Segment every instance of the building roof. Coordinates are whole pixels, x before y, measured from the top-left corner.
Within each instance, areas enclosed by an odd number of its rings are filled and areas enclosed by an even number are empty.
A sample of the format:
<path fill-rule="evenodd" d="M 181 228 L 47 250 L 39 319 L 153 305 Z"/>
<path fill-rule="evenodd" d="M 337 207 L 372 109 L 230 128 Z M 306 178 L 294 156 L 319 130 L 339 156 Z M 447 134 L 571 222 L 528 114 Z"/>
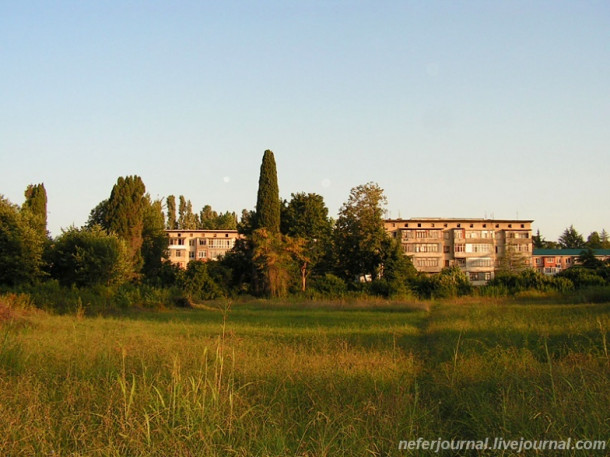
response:
<path fill-rule="evenodd" d="M 420 217 L 418 218 L 412 218 L 406 219 L 402 218 L 390 219 L 386 219 L 385 222 L 409 222 L 420 221 L 437 222 L 441 221 L 460 222 L 473 222 L 506 223 L 517 223 L 515 222 L 532 223 L 534 220 L 514 219 L 500 219 L 478 218 L 454 218 L 432 217 Z"/>
<path fill-rule="evenodd" d="M 533 256 L 578 256 L 585 252 L 589 250 L 585 248 L 580 249 L 533 249 Z M 610 256 L 610 249 L 592 249 L 595 256 Z"/>
<path fill-rule="evenodd" d="M 166 229 L 165 232 L 168 233 L 237 233 L 237 230 L 229 229 Z"/>

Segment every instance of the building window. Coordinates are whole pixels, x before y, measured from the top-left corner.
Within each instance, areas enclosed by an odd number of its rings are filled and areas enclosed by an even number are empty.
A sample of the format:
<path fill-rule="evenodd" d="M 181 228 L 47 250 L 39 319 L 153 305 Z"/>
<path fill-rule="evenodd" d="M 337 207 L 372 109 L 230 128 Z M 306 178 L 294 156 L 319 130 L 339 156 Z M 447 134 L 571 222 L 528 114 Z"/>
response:
<path fill-rule="evenodd" d="M 195 257 L 195 253 L 194 251 L 190 251 L 189 253 L 189 257 L 190 259 L 194 259 Z"/>
<path fill-rule="evenodd" d="M 415 252 L 438 252 L 439 248 L 439 244 L 427 243 L 424 243 L 420 244 L 416 244 L 415 247 Z"/>
<path fill-rule="evenodd" d="M 198 258 L 201 259 L 205 259 L 207 256 L 207 251 L 203 250 L 204 251 L 199 251 L 198 254 Z"/>
<path fill-rule="evenodd" d="M 471 243 L 467 244 L 466 243 L 466 247 L 465 252 L 470 253 L 484 253 L 491 252 L 491 245 L 489 244 L 476 243 L 470 244 Z"/>
<path fill-rule="evenodd" d="M 438 265 L 438 259 L 436 258 L 417 258 L 416 260 L 415 258 L 416 266 L 421 267 L 437 267 Z"/>

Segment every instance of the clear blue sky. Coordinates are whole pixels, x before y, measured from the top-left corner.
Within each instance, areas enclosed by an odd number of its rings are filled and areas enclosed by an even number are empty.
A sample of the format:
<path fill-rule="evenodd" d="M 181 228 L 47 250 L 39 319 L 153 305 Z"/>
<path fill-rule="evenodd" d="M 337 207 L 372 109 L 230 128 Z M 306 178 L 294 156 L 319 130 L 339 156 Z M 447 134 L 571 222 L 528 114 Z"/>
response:
<path fill-rule="evenodd" d="M 84 224 L 91 209 L 107 196 L 119 176 L 140 174 L 153 198 L 184 194 L 197 210 L 207 203 L 220 212 L 254 208 L 260 163 L 265 148 L 275 151 L 282 199 L 300 191 L 323 194 L 333 217 L 354 186 L 375 180 L 386 191 L 390 217 L 462 217 L 529 218 L 547 239 L 555 239 L 570 223 L 586 235 L 592 230 L 610 229 L 610 1 L 250 1 L 0 1 L 0 194 L 21 205 L 27 184 L 44 182 L 49 196 L 49 228 L 56 236 L 62 227 Z"/>

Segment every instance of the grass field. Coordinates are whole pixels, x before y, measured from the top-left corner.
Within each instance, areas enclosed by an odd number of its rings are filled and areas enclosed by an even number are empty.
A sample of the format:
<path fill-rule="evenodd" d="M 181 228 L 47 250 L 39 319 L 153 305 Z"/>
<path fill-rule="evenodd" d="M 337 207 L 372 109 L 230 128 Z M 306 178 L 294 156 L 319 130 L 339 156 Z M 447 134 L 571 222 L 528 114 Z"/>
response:
<path fill-rule="evenodd" d="M 608 440 L 610 436 L 610 358 L 608 352 L 610 304 L 570 305 L 463 302 L 455 303 L 399 304 L 374 303 L 357 305 L 253 302 L 188 310 L 134 312 L 116 317 L 55 316 L 30 310 L 11 309 L 4 298 L 4 320 L 0 327 L 0 455 L 109 456 L 340 456 L 439 455 L 429 451 L 398 450 L 400 440 L 441 439 L 479 440 L 490 438 L 545 440 Z M 536 455 L 535 451 L 468 451 L 440 455 Z M 610 451 L 546 451 L 538 455 L 607 455 Z"/>

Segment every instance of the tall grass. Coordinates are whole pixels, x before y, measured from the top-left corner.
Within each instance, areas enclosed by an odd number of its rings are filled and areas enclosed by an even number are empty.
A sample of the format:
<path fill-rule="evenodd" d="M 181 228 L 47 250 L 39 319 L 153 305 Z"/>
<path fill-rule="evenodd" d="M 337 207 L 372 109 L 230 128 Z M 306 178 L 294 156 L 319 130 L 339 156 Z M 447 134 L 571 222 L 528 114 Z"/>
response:
<path fill-rule="evenodd" d="M 397 442 L 418 437 L 474 439 L 499 436 L 509 439 L 607 439 L 610 404 L 610 366 L 607 343 L 609 325 L 608 304 L 566 306 L 472 303 L 461 301 L 459 305 L 447 303 L 432 306 L 349 303 L 236 303 L 191 310 L 129 313 L 121 317 L 85 317 L 76 313 L 60 316 L 21 311 L 20 320 L 2 320 L 0 331 L 0 455 L 176 456 L 321 456 L 404 455 Z M 10 303 L 13 315 L 18 313 L 16 304 Z M 580 455 L 575 450 L 560 455 Z"/>

